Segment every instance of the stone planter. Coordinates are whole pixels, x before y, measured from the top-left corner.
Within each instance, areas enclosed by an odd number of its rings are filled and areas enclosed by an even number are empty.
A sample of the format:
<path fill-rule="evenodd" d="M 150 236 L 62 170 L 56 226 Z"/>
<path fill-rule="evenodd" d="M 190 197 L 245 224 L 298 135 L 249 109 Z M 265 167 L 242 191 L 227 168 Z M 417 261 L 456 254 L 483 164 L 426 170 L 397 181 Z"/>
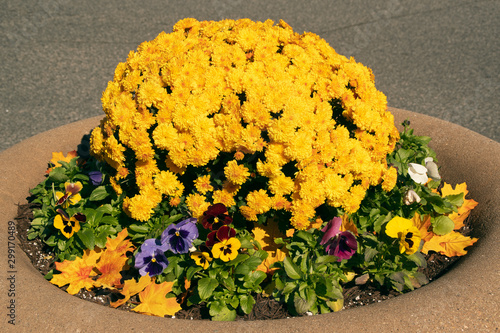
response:
<path fill-rule="evenodd" d="M 494 331 L 500 327 L 499 313 L 500 279 L 500 144 L 461 127 L 438 119 L 398 109 L 391 109 L 398 125 L 405 119 L 409 119 L 416 134 L 432 136 L 431 146 L 436 150 L 443 179 L 452 184 L 467 182 L 471 197 L 480 203 L 472 214 L 474 221 L 474 236 L 480 239 L 464 258 L 447 274 L 423 288 L 381 303 L 324 315 L 271 321 L 237 322 L 209 322 L 159 318 L 116 310 L 79 299 L 68 294 L 44 280 L 19 247 L 15 247 L 15 267 L 8 267 L 8 226 L 17 213 L 17 203 L 25 203 L 28 191 L 41 181 L 52 151 L 69 151 L 75 149 L 82 135 L 98 124 L 101 116 L 74 123 L 37 135 L 7 150 L 0 154 L 0 221 L 2 227 L 0 233 L 1 311 L 2 319 L 0 327 L 20 331 L 104 332 L 119 329 L 123 331 L 158 331 L 189 332 L 208 331 L 261 332 L 265 330 L 283 332 L 308 332 L 337 331 L 350 332 L 373 331 L 379 332 L 398 331 L 447 331 L 454 332 L 464 328 L 473 331 Z M 15 326 L 8 324 L 11 300 L 15 301 Z M 9 290 L 14 288 L 15 296 L 9 295 Z M 13 276 L 15 281 L 8 279 Z"/>

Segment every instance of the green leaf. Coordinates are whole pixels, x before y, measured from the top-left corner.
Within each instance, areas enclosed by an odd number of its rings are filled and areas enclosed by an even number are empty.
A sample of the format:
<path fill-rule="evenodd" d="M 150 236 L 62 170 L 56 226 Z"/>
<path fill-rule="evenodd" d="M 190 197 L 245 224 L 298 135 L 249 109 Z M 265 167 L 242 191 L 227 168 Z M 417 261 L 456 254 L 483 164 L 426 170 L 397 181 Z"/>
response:
<path fill-rule="evenodd" d="M 51 280 L 53 277 L 54 270 L 53 269 L 49 271 L 44 277 L 46 280 Z"/>
<path fill-rule="evenodd" d="M 241 308 L 245 314 L 249 314 L 252 310 L 255 303 L 255 300 L 252 296 L 248 295 L 241 295 L 239 299 Z"/>
<path fill-rule="evenodd" d="M 128 227 L 128 228 L 133 231 L 137 233 L 147 234 L 149 231 L 149 226 L 146 224 L 136 225 L 138 224 L 133 224 Z"/>
<path fill-rule="evenodd" d="M 318 265 L 325 264 L 337 261 L 337 257 L 330 255 L 326 255 L 318 257 L 314 264 Z"/>
<path fill-rule="evenodd" d="M 114 226 L 118 225 L 119 223 L 117 218 L 109 215 L 105 216 L 103 216 L 99 221 L 101 225 L 105 225 L 109 226 L 113 225 Z"/>
<path fill-rule="evenodd" d="M 95 245 L 95 238 L 92 230 L 90 229 L 86 229 L 84 230 L 80 230 L 77 234 L 78 237 L 86 247 L 88 249 L 94 249 Z"/>
<path fill-rule="evenodd" d="M 81 174 L 80 173 L 73 176 L 73 181 L 77 180 L 88 181 L 89 179 L 89 177 L 87 175 Z"/>
<path fill-rule="evenodd" d="M 364 258 L 365 262 L 370 262 L 373 258 L 378 252 L 379 251 L 375 249 L 370 247 L 366 247 L 365 249 Z"/>
<path fill-rule="evenodd" d="M 427 266 L 427 262 L 425 258 L 421 252 L 416 252 L 413 254 L 408 256 L 408 260 L 409 259 L 414 262 L 420 267 L 424 268 Z"/>
<path fill-rule="evenodd" d="M 190 266 L 187 271 L 186 275 L 186 279 L 189 281 L 191 281 L 194 275 L 195 274 L 201 270 L 202 270 L 202 267 L 200 266 Z"/>
<path fill-rule="evenodd" d="M 201 299 L 204 300 L 208 299 L 212 294 L 215 289 L 219 284 L 217 280 L 212 278 L 203 278 L 199 280 L 198 285 L 198 291 Z"/>
<path fill-rule="evenodd" d="M 445 197 L 450 203 L 458 207 L 460 207 L 463 205 L 464 199 L 464 193 L 458 193 L 460 194 L 455 194 L 449 195 Z"/>
<path fill-rule="evenodd" d="M 441 215 L 431 220 L 431 224 L 433 228 L 433 232 L 438 235 L 445 235 L 453 231 L 454 227 L 454 222 L 447 216 Z"/>
<path fill-rule="evenodd" d="M 297 287 L 297 283 L 295 282 L 288 282 L 287 284 L 286 282 L 284 289 L 283 287 L 282 294 L 285 295 L 286 295 L 290 293 L 296 289 Z"/>
<path fill-rule="evenodd" d="M 289 258 L 291 257 L 285 257 L 284 261 L 284 266 L 286 274 L 292 279 L 297 280 L 302 278 L 302 272 L 301 272 L 299 267 Z"/>
<path fill-rule="evenodd" d="M 298 293 L 295 293 L 293 299 L 295 310 L 298 314 L 302 314 L 308 311 L 314 303 L 312 303 L 306 299 L 301 297 Z"/>
<path fill-rule="evenodd" d="M 49 174 L 49 179 L 54 182 L 61 183 L 63 183 L 69 180 L 69 178 L 65 173 L 63 168 L 54 168 Z"/>
<path fill-rule="evenodd" d="M 230 309 L 224 304 L 220 306 L 215 307 L 213 302 L 210 307 L 210 311 L 209 312 L 212 317 L 213 322 L 214 321 L 234 321 L 236 318 L 236 311 Z"/>
<path fill-rule="evenodd" d="M 103 213 L 104 214 L 112 214 L 113 210 L 113 206 L 110 204 L 104 204 L 97 208 L 96 210 Z"/>
<path fill-rule="evenodd" d="M 99 186 L 93 190 L 89 198 L 90 201 L 99 201 L 105 199 L 109 194 L 105 186 Z"/>

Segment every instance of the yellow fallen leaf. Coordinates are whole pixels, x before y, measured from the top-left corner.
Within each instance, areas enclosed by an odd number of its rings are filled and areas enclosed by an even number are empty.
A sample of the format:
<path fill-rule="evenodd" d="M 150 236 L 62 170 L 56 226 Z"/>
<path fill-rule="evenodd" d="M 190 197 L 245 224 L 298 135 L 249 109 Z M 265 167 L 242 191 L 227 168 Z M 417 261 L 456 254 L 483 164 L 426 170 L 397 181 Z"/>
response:
<path fill-rule="evenodd" d="M 433 235 L 429 240 L 425 241 L 421 250 L 422 253 L 426 254 L 430 251 L 435 251 L 433 252 L 441 253 L 445 251 L 445 248 L 440 244 L 440 240 L 441 236 L 438 236 L 432 233 L 430 234 Z"/>
<path fill-rule="evenodd" d="M 139 296 L 141 304 L 131 310 L 148 315 L 153 315 L 163 317 L 166 315 L 173 315 L 181 309 L 181 307 L 177 302 L 175 297 L 169 298 L 165 298 L 165 295 L 171 291 L 172 289 L 173 282 L 164 282 L 160 284 L 152 283 L 147 286 L 144 291 L 140 292 Z"/>
<path fill-rule="evenodd" d="M 144 290 L 150 283 L 154 283 L 154 281 L 149 275 L 145 275 L 140 278 L 138 282 L 134 279 L 126 280 L 120 293 L 125 297 L 122 299 L 120 299 L 115 302 L 111 302 L 110 305 L 115 308 L 127 302 L 130 298 L 132 296 Z"/>
<path fill-rule="evenodd" d="M 62 152 L 52 152 L 52 157 L 50 161 L 50 163 L 54 165 L 54 169 L 55 167 L 59 167 L 62 165 L 58 162 L 61 161 L 63 161 L 69 163 L 73 158 L 77 157 L 77 153 L 76 150 L 74 150 L 69 152 L 68 152 L 66 157 Z"/>
<path fill-rule="evenodd" d="M 462 205 L 458 208 L 458 212 L 450 214 L 448 217 L 453 220 L 455 225 L 454 230 L 457 230 L 464 226 L 464 221 L 469 215 L 471 210 L 477 206 L 478 202 L 472 199 L 466 199 L 468 192 L 466 182 L 456 185 L 454 190 L 450 184 L 444 183 L 443 187 L 441 190 L 441 194 L 443 198 L 449 195 L 464 193 L 464 201 Z"/>
<path fill-rule="evenodd" d="M 463 235 L 458 232 L 453 232 L 439 237 L 440 244 L 445 250 L 440 253 L 449 257 L 456 256 L 464 256 L 467 252 L 465 248 L 474 244 L 478 239 L 469 237 Z"/>

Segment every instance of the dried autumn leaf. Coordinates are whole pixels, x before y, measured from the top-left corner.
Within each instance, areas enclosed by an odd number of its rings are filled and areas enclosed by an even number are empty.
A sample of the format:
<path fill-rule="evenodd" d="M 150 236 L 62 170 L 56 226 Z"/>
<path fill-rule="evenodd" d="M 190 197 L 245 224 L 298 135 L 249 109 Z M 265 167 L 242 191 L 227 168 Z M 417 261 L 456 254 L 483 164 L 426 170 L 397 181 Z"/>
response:
<path fill-rule="evenodd" d="M 280 231 L 277 223 L 273 223 L 273 221 L 269 221 L 267 225 L 262 225 L 255 223 L 252 232 L 254 235 L 255 240 L 257 240 L 265 251 L 274 251 L 280 247 L 274 243 L 274 238 L 281 238 L 286 237 Z"/>
<path fill-rule="evenodd" d="M 287 252 L 280 249 L 281 246 L 278 246 L 274 241 L 275 238 L 285 237 L 280 231 L 277 223 L 268 223 L 266 226 L 257 224 L 254 225 L 254 229 L 252 230 L 254 237 L 261 245 L 263 250 L 267 252 L 268 256 L 256 269 L 266 273 L 270 273 L 275 270 L 268 268 L 275 262 L 282 261 L 285 257 Z"/>
<path fill-rule="evenodd" d="M 277 251 L 268 252 L 268 257 L 255 269 L 270 274 L 277 269 L 275 268 L 270 268 L 272 264 L 276 262 L 280 262 L 284 260 L 286 256 L 285 252 L 279 249 L 275 250 Z"/>
<path fill-rule="evenodd" d="M 464 201 L 461 207 L 458 208 L 458 212 L 450 214 L 448 217 L 453 220 L 455 225 L 454 230 L 457 230 L 464 226 L 463 222 L 469 215 L 471 210 L 475 208 L 478 204 L 475 200 L 471 199 L 466 199 L 468 192 L 466 182 L 456 185 L 454 190 L 450 184 L 445 183 L 441 190 L 441 194 L 443 198 L 449 195 L 464 193 Z"/>
<path fill-rule="evenodd" d="M 121 254 L 124 254 L 129 251 L 132 251 L 134 248 L 130 240 L 125 240 L 125 239 L 128 235 L 128 230 L 125 228 L 119 233 L 117 235 L 114 239 L 107 237 L 106 248 L 108 250 L 116 251 Z"/>
<path fill-rule="evenodd" d="M 357 228 L 353 222 L 346 213 L 342 217 L 342 223 L 340 229 L 341 232 L 345 231 L 349 231 L 353 233 L 354 235 L 358 236 L 358 232 Z"/>
<path fill-rule="evenodd" d="M 52 170 L 54 168 L 59 167 L 62 165 L 58 161 L 63 161 L 69 163 L 73 158 L 77 157 L 77 153 L 76 150 L 75 150 L 68 152 L 67 156 L 66 156 L 61 152 L 52 152 L 52 157 L 50 161 L 50 163 L 54 165 L 54 167 L 53 168 L 49 168 L 48 171 Z"/>
<path fill-rule="evenodd" d="M 440 244 L 440 238 L 443 236 L 438 236 L 432 233 L 433 237 L 426 241 L 425 242 L 422 247 L 421 252 L 427 255 L 429 251 L 433 251 L 439 253 L 445 252 L 445 248 Z"/>
<path fill-rule="evenodd" d="M 120 273 L 124 268 L 125 264 L 128 259 L 126 255 L 116 251 L 106 249 L 101 256 L 99 261 L 95 267 L 102 275 L 95 281 L 95 286 L 101 286 L 105 288 L 110 288 L 115 286 L 119 284 L 122 277 Z"/>
<path fill-rule="evenodd" d="M 60 263 L 56 262 L 56 269 L 62 273 L 54 275 L 50 282 L 61 287 L 68 284 L 67 292 L 72 295 L 76 294 L 83 288 L 90 289 L 94 286 L 94 282 L 91 276 L 95 276 L 93 269 L 97 261 L 101 257 L 101 252 L 86 250 L 82 258 L 77 258 L 72 261 L 66 260 Z"/>
<path fill-rule="evenodd" d="M 417 213 L 416 213 L 412 220 L 414 225 L 419 229 L 421 235 L 421 239 L 426 242 L 427 242 L 435 235 L 432 231 L 428 231 L 431 225 L 431 217 L 428 215 L 422 217 Z"/>
<path fill-rule="evenodd" d="M 122 299 L 120 299 L 115 302 L 111 302 L 110 305 L 115 308 L 127 302 L 131 297 L 140 292 L 144 290 L 150 283 L 154 283 L 154 281 L 149 275 L 145 275 L 140 278 L 138 282 L 134 279 L 126 280 L 120 293 L 125 297 Z"/>
<path fill-rule="evenodd" d="M 478 239 L 469 237 L 463 235 L 458 232 L 453 232 L 446 235 L 439 237 L 440 241 L 440 245 L 446 250 L 440 253 L 449 257 L 456 256 L 464 256 L 467 252 L 465 248 L 474 244 Z"/>
<path fill-rule="evenodd" d="M 149 315 L 153 315 L 163 317 L 166 315 L 173 315 L 182 308 L 177 302 L 175 297 L 169 298 L 165 298 L 165 295 L 171 291 L 172 289 L 173 282 L 164 282 L 160 284 L 152 283 L 147 286 L 145 290 L 139 293 L 141 304 L 134 308 L 133 311 Z"/>

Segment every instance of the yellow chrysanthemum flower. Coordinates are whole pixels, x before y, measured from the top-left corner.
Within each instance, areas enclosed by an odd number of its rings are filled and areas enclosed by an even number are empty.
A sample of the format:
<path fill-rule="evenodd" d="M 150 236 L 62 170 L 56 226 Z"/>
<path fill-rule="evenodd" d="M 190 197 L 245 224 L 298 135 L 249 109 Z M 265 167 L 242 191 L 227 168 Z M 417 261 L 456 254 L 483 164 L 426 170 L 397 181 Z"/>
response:
<path fill-rule="evenodd" d="M 224 174 L 228 180 L 234 184 L 240 185 L 244 183 L 250 175 L 248 168 L 247 168 L 243 165 L 239 165 L 236 160 L 233 160 L 229 161 L 224 169 Z"/>

